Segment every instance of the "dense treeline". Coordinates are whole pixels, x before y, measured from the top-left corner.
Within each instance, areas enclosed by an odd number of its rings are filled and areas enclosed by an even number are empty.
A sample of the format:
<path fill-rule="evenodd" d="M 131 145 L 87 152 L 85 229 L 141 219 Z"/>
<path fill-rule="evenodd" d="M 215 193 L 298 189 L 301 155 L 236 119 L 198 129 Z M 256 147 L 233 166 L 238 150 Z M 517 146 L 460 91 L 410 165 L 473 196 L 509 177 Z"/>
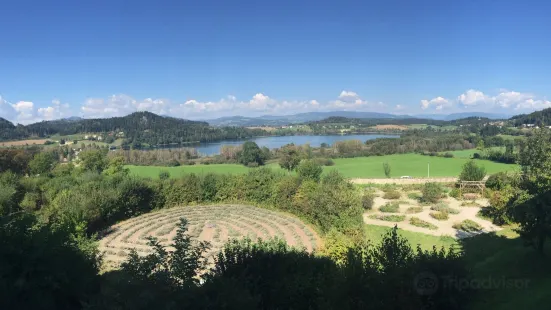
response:
<path fill-rule="evenodd" d="M 105 133 L 113 136 L 125 138 L 124 145 L 140 148 L 144 144 L 151 146 L 197 142 L 207 142 L 225 139 L 243 139 L 268 134 L 264 131 L 259 129 L 249 129 L 237 127 L 211 127 L 205 122 L 192 121 L 160 116 L 147 112 L 136 112 L 124 117 L 117 117 L 101 119 L 64 120 L 50 121 L 45 121 L 24 126 L 10 126 L 4 121 L 0 121 L 0 138 L 4 140 L 11 140 L 32 137 L 48 137 L 55 134 L 66 135 L 85 133 Z"/>
<path fill-rule="evenodd" d="M 532 113 L 528 114 L 523 114 L 514 116 L 510 119 L 514 126 L 521 126 L 527 124 L 533 124 L 536 126 L 547 126 L 551 125 L 551 108 L 547 108 L 540 111 L 536 111 Z"/>

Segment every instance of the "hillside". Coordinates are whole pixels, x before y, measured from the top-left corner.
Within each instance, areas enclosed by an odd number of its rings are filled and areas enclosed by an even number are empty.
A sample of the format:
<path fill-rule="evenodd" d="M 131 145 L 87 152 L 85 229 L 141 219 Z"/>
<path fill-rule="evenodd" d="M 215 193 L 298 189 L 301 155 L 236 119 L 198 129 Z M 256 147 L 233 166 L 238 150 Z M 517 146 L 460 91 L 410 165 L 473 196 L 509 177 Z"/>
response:
<path fill-rule="evenodd" d="M 524 114 L 513 116 L 511 119 L 513 126 L 520 126 L 526 124 L 534 124 L 538 126 L 547 126 L 551 125 L 551 107 L 543 110 L 534 112 L 529 114 Z"/>
<path fill-rule="evenodd" d="M 205 122 L 193 121 L 161 116 L 148 112 L 137 112 L 126 116 L 100 119 L 80 119 L 45 121 L 24 126 L 10 127 L 5 123 L 0 131 L 0 137 L 4 140 L 10 140 L 31 137 L 39 137 L 43 138 L 58 134 L 63 135 L 90 133 L 104 133 L 108 135 L 123 137 L 126 143 L 157 145 L 175 143 L 214 141 L 224 139 L 241 139 L 263 134 L 262 130 L 251 130 L 243 128 L 212 128 Z"/>
<path fill-rule="evenodd" d="M 203 120 L 214 126 L 278 126 L 319 121 L 332 117 L 338 117 L 360 119 L 374 119 L 381 120 L 385 119 L 389 120 L 396 119 L 410 119 L 425 120 L 424 123 L 428 124 L 432 121 L 451 121 L 473 117 L 478 117 L 490 119 L 506 119 L 510 117 L 503 114 L 499 114 L 479 112 L 470 112 L 447 114 L 437 114 L 407 115 L 398 115 L 386 113 L 351 111 L 331 111 L 329 112 L 311 112 L 277 116 L 273 115 L 265 115 L 257 117 L 232 116 Z"/>

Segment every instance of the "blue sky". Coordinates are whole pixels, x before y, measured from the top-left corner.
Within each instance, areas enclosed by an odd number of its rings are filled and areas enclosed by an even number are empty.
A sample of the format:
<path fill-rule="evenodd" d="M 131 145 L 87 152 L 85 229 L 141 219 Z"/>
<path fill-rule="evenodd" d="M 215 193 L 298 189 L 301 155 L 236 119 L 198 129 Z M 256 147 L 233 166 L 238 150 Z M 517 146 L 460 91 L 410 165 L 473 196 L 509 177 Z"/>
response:
<path fill-rule="evenodd" d="M 309 111 L 354 110 L 417 114 L 486 111 L 514 114 L 551 106 L 551 59 L 551 21 L 548 17 L 551 4 L 544 1 L 391 1 L 165 1 L 119 0 L 71 1 L 6 0 L 1 4 L 0 35 L 0 116 L 15 122 L 26 123 L 69 116 L 98 117 L 123 115 L 139 110 L 195 119 L 232 115 L 286 114 Z"/>

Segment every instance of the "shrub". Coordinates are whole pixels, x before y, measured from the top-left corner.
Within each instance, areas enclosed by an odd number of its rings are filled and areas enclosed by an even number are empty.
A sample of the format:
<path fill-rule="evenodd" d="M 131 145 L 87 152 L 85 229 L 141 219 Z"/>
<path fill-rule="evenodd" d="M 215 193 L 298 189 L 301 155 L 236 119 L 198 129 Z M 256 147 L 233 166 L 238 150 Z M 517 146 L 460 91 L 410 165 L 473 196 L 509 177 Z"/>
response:
<path fill-rule="evenodd" d="M 443 194 L 443 190 L 441 186 L 437 183 L 436 183 L 429 182 L 424 185 L 422 192 L 422 200 L 425 202 L 431 203 L 435 203 L 440 199 L 442 198 Z"/>
<path fill-rule="evenodd" d="M 438 227 L 435 225 L 420 219 L 416 217 L 411 217 L 409 223 L 414 226 L 425 228 L 432 230 L 436 230 Z"/>
<path fill-rule="evenodd" d="M 383 165 L 383 169 L 386 177 L 389 178 L 391 177 L 391 167 L 389 163 L 388 162 L 384 162 Z"/>
<path fill-rule="evenodd" d="M 482 166 L 478 166 L 474 160 L 471 160 L 464 164 L 464 165 L 461 173 L 459 177 L 460 180 L 465 181 L 479 181 L 483 180 L 486 174 L 486 169 Z"/>
<path fill-rule="evenodd" d="M 436 205 L 431 207 L 431 210 L 435 211 L 444 212 L 450 214 L 456 214 L 460 213 L 460 211 L 456 209 L 450 207 L 446 204 L 441 202 L 441 203 L 436 204 Z"/>
<path fill-rule="evenodd" d="M 487 180 L 485 184 L 487 188 L 494 190 L 500 190 L 504 188 L 509 185 L 515 187 L 519 184 L 519 179 L 518 175 L 513 174 L 509 174 L 506 172 L 500 172 L 490 176 Z"/>
<path fill-rule="evenodd" d="M 374 219 L 385 221 L 394 222 L 400 222 L 404 220 L 405 220 L 405 215 L 372 215 L 368 217 Z"/>
<path fill-rule="evenodd" d="M 456 198 L 454 199 L 459 199 L 460 197 L 460 190 L 458 188 L 454 188 L 447 194 L 451 197 Z"/>
<path fill-rule="evenodd" d="M 483 229 L 481 225 L 471 220 L 467 219 L 459 223 L 455 223 L 453 226 L 453 228 L 467 232 L 477 232 L 482 230 Z"/>
<path fill-rule="evenodd" d="M 415 213 L 419 213 L 423 211 L 423 208 L 419 206 L 414 206 L 416 207 L 409 207 L 406 211 L 406 213 L 411 214 Z"/>
<path fill-rule="evenodd" d="M 170 173 L 168 171 L 164 170 L 159 172 L 159 179 L 162 180 L 166 180 L 170 178 Z"/>
<path fill-rule="evenodd" d="M 400 192 L 396 191 L 388 191 L 384 193 L 383 198 L 386 199 L 399 199 L 401 196 Z"/>
<path fill-rule="evenodd" d="M 362 201 L 361 199 L 363 209 L 366 210 L 371 210 L 373 207 L 375 195 L 376 194 L 370 191 L 366 191 L 362 197 Z"/>
<path fill-rule="evenodd" d="M 180 162 L 176 161 L 178 160 L 173 159 L 173 160 L 168 161 L 166 165 L 170 167 L 173 167 L 180 166 Z"/>
<path fill-rule="evenodd" d="M 445 152 L 447 153 L 443 154 L 443 157 L 448 158 L 452 158 L 455 156 L 451 153 L 449 152 Z"/>
<path fill-rule="evenodd" d="M 399 212 L 399 204 L 395 202 L 390 203 L 390 202 L 378 208 L 381 212 L 390 213 L 394 213 Z"/>
<path fill-rule="evenodd" d="M 448 220 L 449 218 L 449 216 L 447 212 L 431 212 L 430 215 L 433 218 L 440 221 Z"/>
<path fill-rule="evenodd" d="M 250 162 L 245 165 L 250 168 L 255 168 L 259 166 L 260 165 L 256 162 Z"/>
<path fill-rule="evenodd" d="M 328 158 L 317 158 L 313 160 L 319 165 L 322 166 L 332 166 L 334 165 L 334 161 L 332 159 Z"/>
<path fill-rule="evenodd" d="M 408 193 L 407 196 L 409 199 L 416 200 L 420 200 L 421 196 L 419 193 Z"/>
<path fill-rule="evenodd" d="M 301 178 L 313 180 L 317 182 L 320 180 L 321 173 L 323 172 L 322 167 L 312 160 L 304 160 L 298 165 L 297 169 L 297 173 Z"/>
<path fill-rule="evenodd" d="M 501 190 L 497 191 L 492 191 L 490 199 L 490 205 L 481 209 L 481 214 L 491 219 L 494 224 L 501 225 L 506 224 L 511 222 L 509 215 L 508 205 L 509 201 L 515 196 L 515 191 L 509 184 Z"/>

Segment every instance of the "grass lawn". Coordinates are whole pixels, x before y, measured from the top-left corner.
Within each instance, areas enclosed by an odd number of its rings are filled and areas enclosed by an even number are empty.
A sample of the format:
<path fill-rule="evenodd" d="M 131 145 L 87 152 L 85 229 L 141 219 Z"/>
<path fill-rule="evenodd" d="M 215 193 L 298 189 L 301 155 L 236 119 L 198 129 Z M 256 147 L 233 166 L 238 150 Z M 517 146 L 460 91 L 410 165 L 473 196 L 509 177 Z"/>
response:
<path fill-rule="evenodd" d="M 330 167 L 326 167 L 325 170 L 336 169 L 341 172 L 344 176 L 351 178 L 386 178 L 382 166 L 384 162 L 388 162 L 391 167 L 391 177 L 398 177 L 406 175 L 416 177 L 427 177 L 427 165 L 430 164 L 430 177 L 453 177 L 459 175 L 463 165 L 470 159 L 466 158 L 447 158 L 426 156 L 415 154 L 398 154 L 394 155 L 379 156 L 337 159 L 334 160 L 336 166 Z M 477 160 L 477 163 L 485 167 L 488 174 L 516 169 L 517 165 L 497 163 L 484 160 Z"/>
<path fill-rule="evenodd" d="M 463 164 L 467 162 L 468 158 L 446 158 L 425 156 L 416 154 L 399 154 L 395 155 L 379 156 L 337 159 L 334 160 L 335 165 L 330 167 L 324 167 L 324 174 L 335 168 L 346 177 L 351 178 L 386 178 L 382 166 L 382 162 L 388 162 L 391 167 L 391 176 L 396 177 L 406 175 L 416 177 L 427 177 L 427 163 L 430 163 L 430 177 L 451 177 L 458 176 L 462 168 Z M 193 173 L 197 174 L 216 173 L 224 174 L 227 173 L 246 173 L 250 168 L 237 164 L 218 164 L 214 165 L 200 165 L 171 167 L 149 166 L 137 166 L 129 165 L 128 167 L 133 174 L 145 177 L 150 177 L 157 178 L 160 171 L 168 171 L 172 177 L 176 177 L 186 174 Z M 488 174 L 516 169 L 516 165 L 497 163 L 478 159 L 478 163 L 482 165 L 486 168 Z M 283 171 L 277 163 L 272 163 L 266 166 Z"/>
<path fill-rule="evenodd" d="M 474 153 L 482 153 L 484 152 L 476 149 L 468 149 L 466 150 L 452 151 L 448 152 L 451 153 L 457 158 L 470 158 L 472 157 Z M 505 151 L 505 147 L 491 147 L 490 149 L 494 150 Z M 441 152 L 444 153 L 449 153 L 447 152 Z"/>
<path fill-rule="evenodd" d="M 548 258 L 537 254 L 533 248 L 524 246 L 523 242 L 509 227 L 499 232 L 480 235 L 472 238 L 466 238 L 461 241 L 469 267 L 471 268 L 474 279 L 486 281 L 491 280 L 495 282 L 494 287 L 486 287 L 475 290 L 474 303 L 473 309 L 499 309 L 503 310 L 532 309 L 547 309 L 551 303 L 551 265 Z M 502 281 L 509 281 L 508 285 Z M 551 254 L 548 249 L 547 255 Z"/>
<path fill-rule="evenodd" d="M 551 267 L 548 257 L 551 253 L 551 250 L 547 249 L 547 257 L 538 255 L 533 248 L 524 246 L 523 242 L 510 227 L 506 227 L 497 233 L 482 234 L 474 237 L 457 240 L 450 237 L 440 237 L 413 232 L 399 230 L 400 235 L 409 240 L 413 249 L 419 244 L 424 249 L 431 249 L 434 244 L 438 249 L 442 246 L 446 247 L 455 246 L 464 252 L 474 289 L 471 296 L 473 303 L 470 309 L 481 310 L 492 309 L 507 310 L 530 309 L 548 309 L 551 302 Z M 366 237 L 376 244 L 380 241 L 382 236 L 391 228 L 372 225 L 366 225 Z M 475 287 L 478 283 L 486 285 L 481 287 Z"/>
<path fill-rule="evenodd" d="M 455 238 L 449 237 L 442 237 L 431 235 L 415 232 L 408 231 L 399 229 L 399 234 L 409 240 L 411 247 L 415 250 L 418 244 L 425 250 L 431 250 L 434 245 L 439 249 L 443 246 L 447 249 L 451 246 L 457 246 L 458 244 Z M 382 238 L 391 228 L 382 226 L 372 225 L 366 225 L 366 238 L 371 241 L 372 244 L 378 244 Z"/>

